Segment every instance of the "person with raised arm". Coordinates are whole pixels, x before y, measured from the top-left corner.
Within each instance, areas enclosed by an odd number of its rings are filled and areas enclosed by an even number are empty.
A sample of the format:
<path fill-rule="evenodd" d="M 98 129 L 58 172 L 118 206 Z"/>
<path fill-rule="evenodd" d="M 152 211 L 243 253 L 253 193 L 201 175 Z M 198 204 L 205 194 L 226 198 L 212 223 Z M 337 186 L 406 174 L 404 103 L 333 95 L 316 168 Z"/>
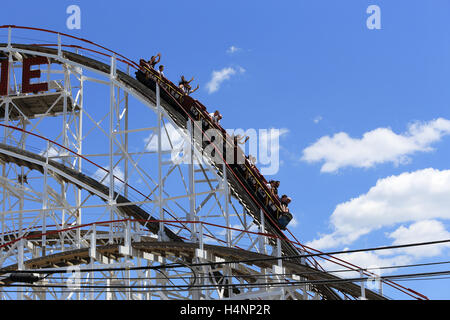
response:
<path fill-rule="evenodd" d="M 194 77 L 191 78 L 191 80 L 187 81 L 183 75 L 182 75 L 178 85 L 180 89 L 185 93 L 183 94 L 189 95 L 193 93 L 197 90 L 198 90 L 199 86 L 197 84 L 197 86 L 193 91 L 190 84 L 194 79 Z"/>
<path fill-rule="evenodd" d="M 161 58 L 161 54 L 159 53 L 157 53 L 157 55 L 151 57 L 149 61 L 148 62 L 149 65 L 154 69 L 156 65 L 157 64 L 159 63 Z"/>

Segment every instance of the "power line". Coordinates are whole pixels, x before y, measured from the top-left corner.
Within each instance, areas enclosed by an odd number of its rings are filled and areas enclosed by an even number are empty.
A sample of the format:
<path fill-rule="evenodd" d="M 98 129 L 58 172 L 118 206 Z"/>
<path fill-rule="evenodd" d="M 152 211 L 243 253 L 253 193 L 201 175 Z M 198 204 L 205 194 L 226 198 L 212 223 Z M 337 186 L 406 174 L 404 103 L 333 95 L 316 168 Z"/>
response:
<path fill-rule="evenodd" d="M 112 271 L 135 270 L 154 270 L 187 267 L 187 266 L 191 267 L 214 266 L 225 264 L 247 263 L 282 260 L 298 259 L 312 257 L 318 257 L 326 255 L 332 255 L 353 253 L 360 252 L 375 251 L 404 248 L 409 247 L 430 245 L 446 243 L 450 242 L 450 238 L 445 240 L 432 241 L 426 242 L 412 243 L 400 245 L 396 245 L 349 250 L 316 253 L 275 257 L 269 257 L 248 259 L 223 261 L 219 262 L 208 262 L 187 264 L 181 263 L 174 263 L 155 266 L 126 267 L 106 268 L 81 269 L 76 271 L 79 272 Z M 31 273 L 29 272 L 46 274 L 61 273 L 68 273 L 64 270 L 16 270 L 3 273 Z M 361 269 L 349 270 L 348 271 L 368 270 L 362 268 Z M 383 267 L 387 269 L 391 267 Z M 328 271 L 329 273 L 333 271 Z"/>
<path fill-rule="evenodd" d="M 449 264 L 450 262 L 450 261 L 444 261 L 440 262 L 422 263 L 418 264 L 400 265 L 377 267 L 362 269 L 365 270 L 371 270 L 384 269 L 401 268 L 418 267 L 425 266 L 436 265 Z M 336 272 L 338 271 L 328 271 L 331 272 Z M 340 272 L 346 270 L 342 270 L 338 272 Z"/>
<path fill-rule="evenodd" d="M 242 283 L 236 284 L 230 283 L 190 285 L 176 285 L 177 289 L 173 286 L 161 285 L 99 285 L 89 285 L 71 284 L 72 287 L 70 291 L 76 290 L 87 289 L 156 289 L 167 291 L 184 291 L 193 289 L 220 288 L 228 287 L 235 288 L 249 288 L 266 286 L 273 287 L 289 287 L 310 284 L 335 284 L 351 282 L 360 282 L 372 279 L 365 277 L 355 277 L 357 278 L 339 279 L 315 280 L 306 280 L 286 282 L 287 281 L 279 282 L 249 283 Z M 428 277 L 444 275 L 450 275 L 450 270 L 445 271 L 407 274 L 379 277 L 380 280 L 395 279 L 399 279 L 414 280 L 414 277 Z M 69 287 L 66 285 L 36 285 L 12 284 L 7 287 L 19 287 L 42 288 L 59 288 L 64 289 Z M 81 289 L 76 289 L 75 287 L 79 287 Z"/>
<path fill-rule="evenodd" d="M 368 268 L 363 268 L 362 271 L 391 269 L 415 267 L 428 266 L 435 265 L 450 264 L 450 261 L 443 261 L 439 262 L 435 262 L 415 264 L 401 265 L 387 266 Z M 167 279 L 167 277 L 121 277 L 120 280 L 154 280 Z M 274 276 L 269 274 L 266 275 L 258 273 L 249 273 L 244 275 L 245 277 L 260 278 L 266 278 Z M 360 270 L 354 270 L 340 269 L 338 270 L 327 270 L 327 273 L 353 272 L 357 272 Z M 197 272 L 197 279 L 207 278 L 208 279 L 214 276 L 201 272 Z M 284 276 L 289 277 L 299 274 L 291 272 L 292 273 L 277 273 L 276 276 Z M 176 278 L 177 280 L 190 279 L 193 277 L 189 276 L 177 276 Z M 238 277 L 235 275 L 221 275 L 220 278 L 233 278 Z M 302 272 L 301 274 L 302 276 L 310 274 L 317 274 L 317 272 Z M 105 279 L 100 277 L 89 277 L 89 279 L 93 279 L 98 280 Z M 52 277 L 52 279 L 67 279 L 67 277 Z"/>
<path fill-rule="evenodd" d="M 439 277 L 433 278 L 429 277 L 431 278 L 425 278 L 409 279 L 400 279 L 396 280 L 396 282 L 401 281 L 414 281 L 431 280 L 445 280 L 450 279 L 450 277 Z"/>

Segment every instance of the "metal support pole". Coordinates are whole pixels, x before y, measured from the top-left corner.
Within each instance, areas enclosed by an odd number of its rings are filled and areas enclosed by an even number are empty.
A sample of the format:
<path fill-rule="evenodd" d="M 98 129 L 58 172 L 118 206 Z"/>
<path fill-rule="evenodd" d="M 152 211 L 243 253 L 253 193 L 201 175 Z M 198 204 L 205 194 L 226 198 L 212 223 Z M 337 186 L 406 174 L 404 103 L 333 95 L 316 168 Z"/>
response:
<path fill-rule="evenodd" d="M 165 217 L 163 207 L 163 191 L 164 185 L 163 187 L 162 166 L 163 166 L 162 159 L 162 129 L 161 125 L 162 121 L 162 112 L 160 102 L 160 88 L 158 82 L 156 85 L 156 100 L 158 119 L 157 133 L 158 137 L 158 142 L 157 140 L 158 148 L 158 194 L 159 216 L 160 221 L 159 226 L 159 231 L 158 233 L 159 237 L 159 241 L 165 241 L 166 237 L 164 230 L 164 223 Z"/>
<path fill-rule="evenodd" d="M 112 293 L 110 288 L 111 284 L 111 280 L 113 276 L 113 272 L 110 272 L 110 278 L 109 276 L 106 280 L 107 289 L 106 290 L 106 300 L 112 300 Z"/>
<path fill-rule="evenodd" d="M 382 295 L 383 295 L 383 281 L 379 280 L 379 294 Z"/>
<path fill-rule="evenodd" d="M 125 152 L 128 153 L 129 151 L 129 135 L 128 131 L 129 127 L 129 109 L 128 100 L 129 100 L 127 91 L 124 91 L 125 99 L 125 111 L 124 120 L 125 124 L 124 125 L 125 135 L 124 139 L 125 147 Z M 125 155 L 124 160 L 125 164 L 124 165 L 124 173 L 125 181 L 128 181 L 129 177 L 129 159 Z M 128 199 L 128 184 L 125 184 L 124 193 L 126 198 L 127 197 Z M 127 66 L 127 70 L 129 74 L 129 66 Z"/>
<path fill-rule="evenodd" d="M 90 268 L 92 269 L 94 268 L 94 264 L 96 257 L 96 241 L 97 237 L 96 228 L 96 224 L 93 224 L 90 245 L 90 253 L 89 251 L 90 259 Z M 94 289 L 95 291 L 94 284 L 94 278 L 95 274 L 92 270 L 92 272 L 90 272 L 90 283 L 92 287 L 90 291 L 90 300 L 94 300 Z"/>
<path fill-rule="evenodd" d="M 19 240 L 18 259 L 18 270 L 25 270 L 24 265 L 24 239 L 22 238 Z M 25 288 L 21 287 L 23 288 L 19 288 L 18 293 L 18 300 L 24 300 L 24 292 Z M 20 237 L 22 237 L 22 233 L 21 231 L 20 233 Z"/>
<path fill-rule="evenodd" d="M 115 100 L 115 86 L 114 81 L 116 74 L 116 59 L 114 55 L 111 57 L 110 76 L 110 100 L 109 123 L 109 200 L 110 220 L 113 221 L 114 219 L 114 167 L 113 157 L 114 151 L 113 137 L 115 128 L 114 127 L 114 110 L 116 101 Z M 114 224 L 111 222 L 110 227 L 109 243 L 113 243 Z"/>
<path fill-rule="evenodd" d="M 266 245 L 267 241 L 266 236 L 265 236 L 261 234 L 259 237 L 260 237 L 260 252 L 264 254 L 267 254 Z M 260 233 L 265 233 L 265 217 L 263 212 L 261 208 L 260 211 L 260 221 L 261 219 L 260 228 Z"/>
<path fill-rule="evenodd" d="M 190 207 L 189 214 L 186 219 L 189 221 L 193 221 L 196 220 L 196 208 L 195 185 L 195 181 L 194 158 L 194 149 L 193 151 L 194 146 L 193 125 L 192 120 L 188 120 L 187 124 L 189 136 L 189 144 L 190 142 L 189 149 L 188 161 L 189 175 L 189 197 Z M 194 242 L 199 241 L 198 236 L 198 228 L 202 228 L 202 225 L 197 226 L 194 222 L 191 227 L 191 240 Z"/>
<path fill-rule="evenodd" d="M 69 71 L 66 65 L 63 65 L 64 78 L 63 95 L 63 109 L 62 132 L 62 141 L 63 139 L 62 145 L 67 148 L 70 146 L 68 146 L 67 123 L 67 105 L 68 97 L 70 89 L 70 76 Z M 66 199 L 66 182 L 62 180 L 61 185 L 61 194 L 64 200 Z M 62 218 L 62 228 L 66 227 L 65 226 L 65 222 L 66 210 L 62 208 L 61 212 Z M 76 243 L 77 248 L 81 248 L 80 239 L 78 236 Z M 69 160 L 65 156 L 61 159 L 64 164 Z M 47 149 L 47 155 L 50 151 L 50 149 Z M 60 150 L 60 154 L 66 150 Z M 80 231 L 76 231 L 77 235 Z M 59 40 L 60 42 L 60 37 Z"/>
<path fill-rule="evenodd" d="M 4 121 L 5 125 L 9 125 L 9 114 L 10 98 L 8 97 L 6 98 L 5 107 L 5 116 Z M 5 243 L 4 242 L 4 236 L 6 228 L 5 221 L 5 214 L 1 214 L 2 231 L 1 244 Z M 3 200 L 2 207 L 4 213 L 6 210 L 6 188 L 3 188 Z M 5 162 L 2 166 L 2 175 L 5 179 L 7 175 L 7 171 L 6 168 L 7 164 Z M 4 128 L 4 143 L 6 144 L 8 132 L 8 130 L 6 126 Z M 8 78 L 8 89 L 9 87 L 9 76 Z"/>
<path fill-rule="evenodd" d="M 203 224 L 201 223 L 199 223 L 199 247 L 202 251 L 204 249 L 203 234 Z"/>
<path fill-rule="evenodd" d="M 281 241 L 280 238 L 277 238 L 277 248 L 276 246 L 277 252 L 277 257 L 281 257 L 280 258 L 282 257 L 281 245 Z M 282 259 L 279 259 L 278 260 L 278 266 L 281 268 L 283 264 L 283 263 Z"/>
<path fill-rule="evenodd" d="M 64 95 L 63 102 L 63 124 L 62 128 L 63 136 L 63 146 L 67 148 L 69 147 L 68 144 L 68 138 L 67 131 L 68 127 L 67 120 L 67 108 L 69 92 L 70 88 L 69 83 L 70 85 L 70 71 L 67 67 L 67 66 L 63 65 L 64 73 L 64 90 L 63 97 Z M 66 160 L 66 158 L 63 158 L 64 163 Z"/>
<path fill-rule="evenodd" d="M 360 283 L 361 291 L 361 300 L 366 300 L 365 287 L 365 281 L 363 280 L 362 279 Z M 361 268 L 360 273 L 360 277 L 363 278 L 364 276 L 363 270 Z"/>
<path fill-rule="evenodd" d="M 77 150 L 78 154 L 82 154 L 83 129 L 83 118 L 84 96 L 84 79 L 82 75 L 82 70 L 80 70 L 80 74 L 79 105 L 78 121 L 77 144 Z M 78 187 L 77 190 L 76 202 L 77 208 L 77 225 L 82 225 L 82 211 L 81 207 L 82 199 L 82 189 Z M 82 158 L 78 156 L 78 172 L 82 173 Z M 81 230 L 79 227 L 77 230 L 77 241 L 81 242 Z"/>
<path fill-rule="evenodd" d="M 48 181 L 47 182 L 48 170 L 48 162 L 49 152 L 47 151 L 46 158 L 46 163 L 44 167 L 43 180 L 44 178 L 43 185 L 43 199 L 42 210 L 43 208 L 42 215 L 42 257 L 46 256 L 46 251 L 47 239 L 46 235 L 47 229 L 47 218 L 48 196 L 48 189 L 47 185 Z M 47 149 L 48 151 L 50 148 L 50 144 L 51 143 L 47 142 Z"/>
<path fill-rule="evenodd" d="M 58 56 L 61 57 L 62 57 L 62 47 L 61 40 L 61 36 L 58 32 L 57 38 L 58 44 Z"/>
<path fill-rule="evenodd" d="M 145 277 L 149 280 L 145 281 L 145 283 L 148 287 L 149 286 L 152 284 L 151 279 L 150 281 L 152 271 L 149 269 L 147 270 L 145 270 L 144 273 Z M 152 298 L 149 290 L 145 294 L 145 300 L 151 300 Z M 148 260 L 146 263 L 147 267 L 151 266 L 151 264 Z"/>
<path fill-rule="evenodd" d="M 127 249 L 127 251 L 130 255 L 132 254 L 131 241 L 131 224 L 130 220 L 127 220 L 126 223 L 125 235 L 124 244 Z M 131 300 L 132 295 L 131 294 L 130 270 L 128 268 L 124 271 L 125 275 L 126 280 L 125 280 L 127 288 L 126 291 L 126 296 L 127 300 Z M 124 260 L 125 264 L 127 264 L 129 260 L 129 259 L 128 255 L 126 255 Z"/>
<path fill-rule="evenodd" d="M 131 253 L 131 224 L 130 220 L 126 220 L 126 225 L 125 232 L 124 243 L 125 247 L 127 247 L 128 252 Z"/>
<path fill-rule="evenodd" d="M 11 47 L 12 32 L 12 28 L 10 27 L 8 27 L 8 43 L 7 48 L 10 49 Z"/>
<path fill-rule="evenodd" d="M 230 247 L 232 246 L 232 239 L 230 226 L 229 207 L 229 200 L 230 202 L 229 195 L 229 190 L 227 178 L 227 168 L 225 163 L 223 163 L 223 188 L 225 203 L 225 217 L 227 230 L 226 233 L 227 242 L 227 246 Z"/>

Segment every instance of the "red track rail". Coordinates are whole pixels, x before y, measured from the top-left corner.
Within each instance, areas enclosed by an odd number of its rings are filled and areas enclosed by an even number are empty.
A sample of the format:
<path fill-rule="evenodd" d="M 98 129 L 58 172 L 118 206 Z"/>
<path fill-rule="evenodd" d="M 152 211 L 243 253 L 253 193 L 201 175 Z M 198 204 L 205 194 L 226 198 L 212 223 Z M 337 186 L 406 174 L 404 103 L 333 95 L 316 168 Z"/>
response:
<path fill-rule="evenodd" d="M 30 27 L 13 25 L 2 25 L 4 26 L 0 26 L 0 29 L 19 29 L 35 31 L 43 32 L 62 36 L 83 42 L 92 45 L 108 52 L 123 59 L 125 63 L 129 64 L 130 66 L 134 66 L 137 70 L 140 66 L 130 59 L 114 51 L 96 43 L 89 40 L 77 37 L 72 35 L 51 30 L 47 29 Z M 90 49 L 82 48 L 88 50 Z"/>

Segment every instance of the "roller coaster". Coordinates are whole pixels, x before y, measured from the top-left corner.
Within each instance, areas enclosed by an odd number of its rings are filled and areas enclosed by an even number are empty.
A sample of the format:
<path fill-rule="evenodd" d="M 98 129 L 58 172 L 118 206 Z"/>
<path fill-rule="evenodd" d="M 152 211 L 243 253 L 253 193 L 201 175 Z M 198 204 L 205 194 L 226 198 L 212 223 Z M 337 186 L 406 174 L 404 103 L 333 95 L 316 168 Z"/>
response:
<path fill-rule="evenodd" d="M 0 35 L 6 40 L 0 46 L 1 79 L 0 122 L 0 162 L 1 168 L 0 299 L 127 299 L 131 300 L 218 299 L 277 299 L 296 300 L 323 299 L 327 300 L 364 299 L 385 300 L 383 286 L 400 292 L 410 299 L 428 299 L 423 295 L 389 280 L 379 280 L 379 288 L 368 288 L 363 281 L 349 281 L 325 270 L 319 260 L 338 266 L 362 277 L 372 278 L 374 274 L 350 263 L 301 244 L 280 220 L 284 216 L 279 199 L 267 188 L 267 180 L 248 160 L 243 151 L 219 124 L 212 122 L 206 107 L 142 61 L 137 63 L 116 52 L 87 40 L 50 30 L 10 25 L 0 27 Z M 191 160 L 203 154 L 203 161 L 174 162 L 171 155 L 186 152 L 186 145 Z M 219 131 L 224 142 L 221 146 L 207 132 L 212 128 Z M 202 152 L 208 147 L 214 149 L 214 155 Z"/>

